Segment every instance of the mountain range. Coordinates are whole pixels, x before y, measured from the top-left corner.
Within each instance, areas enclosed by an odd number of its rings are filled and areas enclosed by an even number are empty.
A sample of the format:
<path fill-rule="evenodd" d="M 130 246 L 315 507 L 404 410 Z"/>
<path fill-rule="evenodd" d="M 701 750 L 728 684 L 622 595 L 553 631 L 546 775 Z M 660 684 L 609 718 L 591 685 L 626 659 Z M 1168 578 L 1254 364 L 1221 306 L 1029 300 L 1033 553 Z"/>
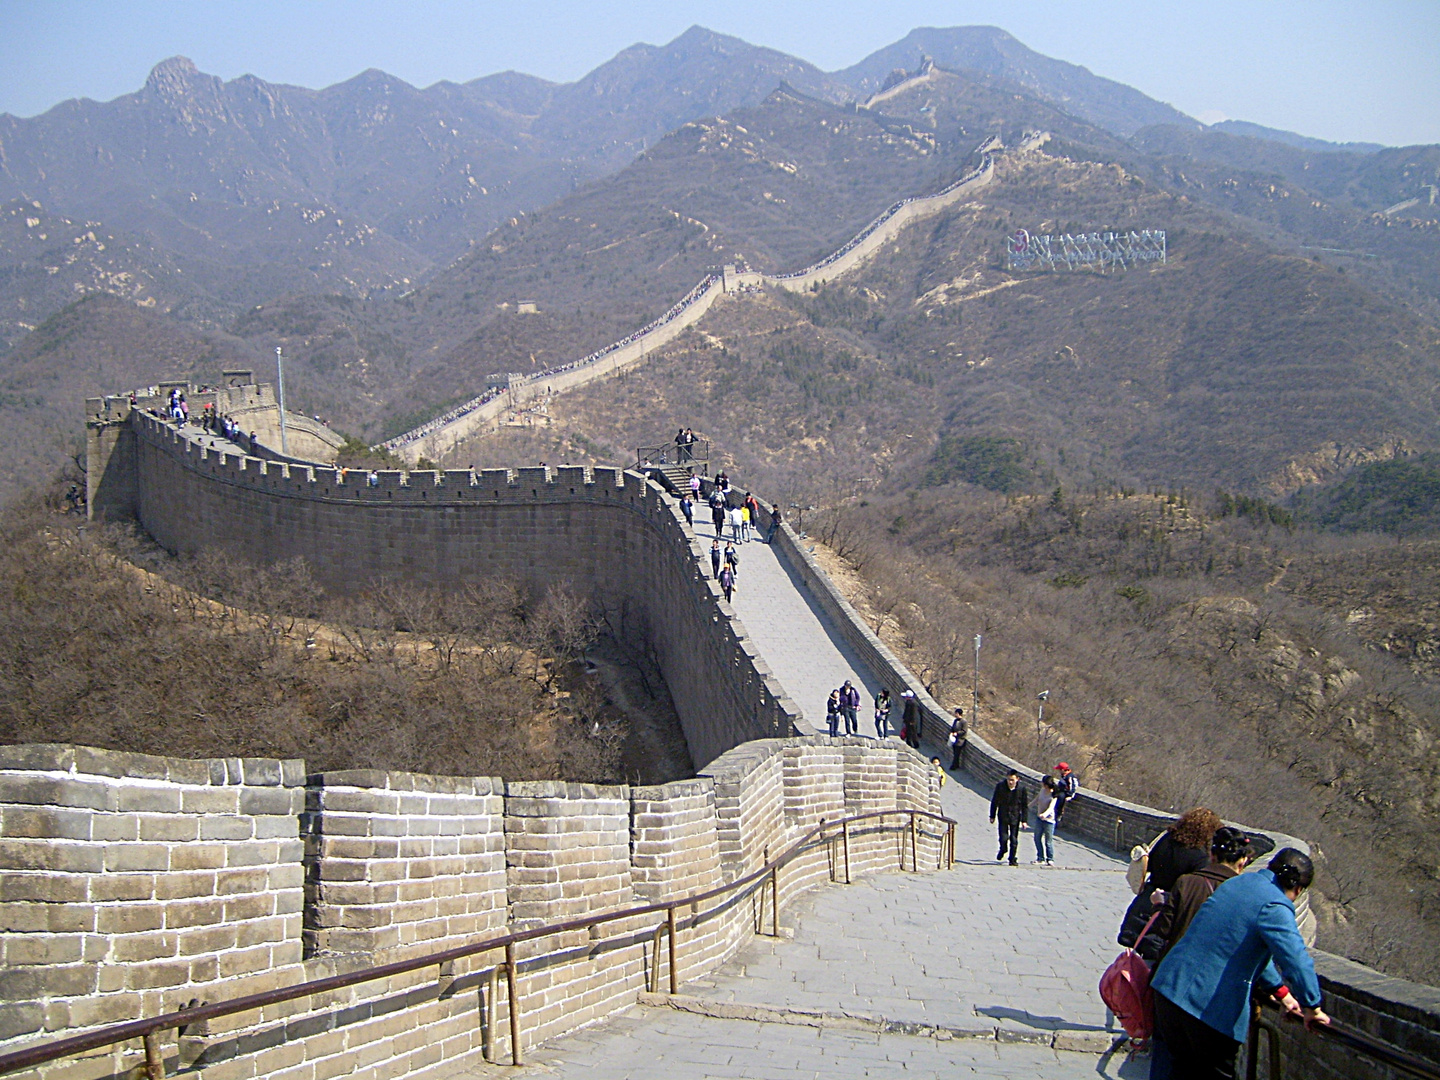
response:
<path fill-rule="evenodd" d="M 846 70 L 826 73 L 797 58 L 695 27 L 664 46 L 634 45 L 575 83 L 556 84 L 514 72 L 417 89 L 375 70 L 321 90 L 207 76 L 181 57 L 158 64 L 141 90 L 107 103 L 69 101 L 32 120 L 0 116 L 0 410 L 40 408 L 46 414 L 102 389 L 97 366 L 74 354 L 78 324 L 103 312 L 112 347 L 158 375 L 208 371 L 221 355 L 265 369 L 277 344 L 289 353 L 297 399 L 370 440 L 393 433 L 476 391 L 493 372 L 529 370 L 581 355 L 654 317 L 709 269 L 737 259 L 770 271 L 801 265 L 836 246 L 895 198 L 936 189 L 973 163 L 972 150 L 987 135 L 1047 129 L 1057 155 L 1110 163 L 1142 182 L 1212 211 L 1205 228 L 1288 254 L 1330 259 L 1381 297 L 1432 324 L 1440 322 L 1440 258 L 1432 187 L 1440 175 L 1440 149 L 1340 147 L 1230 121 L 1210 129 L 1133 89 L 1036 53 L 997 28 L 919 29 Z M 98 292 L 129 300 L 137 314 L 120 320 L 105 306 L 66 306 Z M 204 348 L 154 347 L 179 336 Z M 518 300 L 538 302 L 539 315 L 520 316 Z M 937 76 L 912 81 L 927 56 Z M 875 109 L 864 104 L 883 87 L 895 87 Z M 34 440 L 13 450 L 28 461 Z"/>

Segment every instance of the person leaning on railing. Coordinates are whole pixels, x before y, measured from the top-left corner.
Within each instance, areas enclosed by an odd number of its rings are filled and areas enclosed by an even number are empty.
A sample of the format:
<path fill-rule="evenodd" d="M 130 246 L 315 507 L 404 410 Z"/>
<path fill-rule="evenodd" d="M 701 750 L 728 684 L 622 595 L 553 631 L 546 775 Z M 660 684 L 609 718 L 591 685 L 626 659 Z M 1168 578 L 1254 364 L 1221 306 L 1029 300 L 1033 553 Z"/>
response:
<path fill-rule="evenodd" d="M 1248 1033 L 1251 988 L 1257 978 L 1271 987 L 1284 983 L 1292 993 L 1283 995 L 1287 1009 L 1299 1011 L 1307 1023 L 1328 1024 L 1314 965 L 1297 927 L 1294 903 L 1314 879 L 1312 860 L 1295 848 L 1285 848 L 1276 854 L 1266 870 L 1237 875 L 1222 883 L 1198 910 L 1182 938 L 1171 947 L 1151 977 L 1156 1026 L 1173 1059 L 1173 1078 L 1232 1080 L 1235 1076 L 1236 1056 Z"/>

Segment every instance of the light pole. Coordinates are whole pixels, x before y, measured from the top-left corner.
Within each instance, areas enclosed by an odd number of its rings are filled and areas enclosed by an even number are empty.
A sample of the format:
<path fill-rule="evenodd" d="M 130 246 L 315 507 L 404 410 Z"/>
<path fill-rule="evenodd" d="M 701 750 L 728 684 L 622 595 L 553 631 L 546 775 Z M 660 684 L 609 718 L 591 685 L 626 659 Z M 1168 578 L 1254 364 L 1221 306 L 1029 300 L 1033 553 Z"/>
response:
<path fill-rule="evenodd" d="M 1037 696 L 1038 703 L 1036 737 L 1036 753 L 1039 753 L 1041 745 L 1044 703 L 1048 700 L 1049 690 L 1043 690 Z"/>
<path fill-rule="evenodd" d="M 974 637 L 974 663 L 972 689 L 972 707 L 971 722 L 972 726 L 978 723 L 978 677 L 980 661 L 980 652 L 982 644 L 982 635 L 977 633 Z"/>
<path fill-rule="evenodd" d="M 277 346 L 275 350 L 277 359 L 277 370 L 279 423 L 282 455 L 288 457 L 288 440 L 285 413 L 285 402 L 282 347 Z"/>

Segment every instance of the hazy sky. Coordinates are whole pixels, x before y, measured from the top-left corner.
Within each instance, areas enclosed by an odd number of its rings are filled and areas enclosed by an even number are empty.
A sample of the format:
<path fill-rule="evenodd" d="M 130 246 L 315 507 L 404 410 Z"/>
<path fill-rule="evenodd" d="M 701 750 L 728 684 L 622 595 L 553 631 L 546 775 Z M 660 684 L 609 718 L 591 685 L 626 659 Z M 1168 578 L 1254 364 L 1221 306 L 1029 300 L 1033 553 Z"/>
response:
<path fill-rule="evenodd" d="M 802 57 L 827 70 L 845 67 L 917 26 L 998 25 L 1041 53 L 1085 66 L 1210 122 L 1229 116 L 1329 139 L 1401 143 L 1440 142 L 1440 0 L 1245 0 L 931 0 L 784 0 L 693 3 L 682 0 L 473 0 L 350 0 L 0 0 L 0 111 L 30 117 L 71 96 L 107 100 L 140 87 L 153 63 L 175 54 L 188 55 L 206 72 L 230 78 L 248 73 L 269 80 L 320 88 L 375 66 L 421 87 L 442 79 L 460 81 L 511 68 L 558 81 L 571 81 L 636 41 L 664 43 L 696 23 Z"/>

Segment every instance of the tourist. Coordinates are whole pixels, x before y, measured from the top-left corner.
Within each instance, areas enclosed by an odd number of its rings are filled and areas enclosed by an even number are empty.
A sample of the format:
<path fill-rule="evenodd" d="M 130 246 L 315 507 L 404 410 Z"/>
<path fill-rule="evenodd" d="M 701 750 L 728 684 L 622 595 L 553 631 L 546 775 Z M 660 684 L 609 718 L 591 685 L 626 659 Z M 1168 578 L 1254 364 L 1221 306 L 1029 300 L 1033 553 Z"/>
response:
<path fill-rule="evenodd" d="M 747 492 L 743 504 L 747 512 L 747 517 L 751 532 L 757 539 L 761 534 L 762 511 L 758 501 L 751 492 Z"/>
<path fill-rule="evenodd" d="M 1019 781 L 1019 773 L 1013 769 L 995 785 L 990 806 L 989 820 L 993 824 L 998 824 L 999 849 L 996 861 L 1004 861 L 1008 855 L 1009 865 L 1017 866 L 1018 832 L 1025 827 L 1028 815 L 1028 791 Z"/>
<path fill-rule="evenodd" d="M 1053 865 L 1053 844 L 1057 807 L 1057 785 L 1053 777 L 1047 775 L 1042 780 L 1042 785 L 1036 801 L 1037 818 L 1034 833 L 1036 852 L 1036 865 Z"/>
<path fill-rule="evenodd" d="M 702 486 L 701 478 L 694 471 L 692 467 L 689 479 L 689 489 L 693 500 L 699 500 Z"/>
<path fill-rule="evenodd" d="M 719 578 L 722 560 L 722 552 L 719 539 L 713 540 L 710 551 L 710 555 L 712 567 L 712 577 L 718 581 Z"/>
<path fill-rule="evenodd" d="M 710 502 L 715 537 L 719 538 L 722 534 L 726 515 L 724 498 L 717 488 L 711 495 Z"/>
<path fill-rule="evenodd" d="M 732 539 L 736 543 L 743 542 L 744 519 L 742 507 L 737 506 L 729 508 L 729 522 Z"/>
<path fill-rule="evenodd" d="M 861 698 L 858 690 L 848 678 L 840 689 L 840 701 L 845 724 L 845 732 L 847 736 L 858 736 L 858 709 Z"/>
<path fill-rule="evenodd" d="M 778 505 L 773 505 L 770 517 L 770 530 L 765 543 L 772 543 L 781 526 L 782 518 L 781 510 Z"/>
<path fill-rule="evenodd" d="M 1056 774 L 1057 796 L 1056 819 L 1057 825 L 1062 820 L 1065 808 L 1069 801 L 1078 794 L 1078 779 L 1071 770 L 1068 764 L 1062 761 L 1056 765 Z"/>
<path fill-rule="evenodd" d="M 921 746 L 922 720 L 920 707 L 913 691 L 907 689 L 902 692 L 902 736 L 907 745 L 917 749 Z"/>
<path fill-rule="evenodd" d="M 1140 890 L 1126 912 L 1117 940 L 1120 945 L 1133 948 L 1151 965 L 1158 960 L 1162 943 L 1158 937 L 1148 935 L 1136 942 L 1153 913 L 1155 892 L 1167 892 L 1183 874 L 1196 872 L 1209 864 L 1209 851 L 1212 839 L 1223 823 L 1209 808 L 1197 807 L 1183 814 L 1152 847 L 1147 859 L 1147 875 Z"/>
<path fill-rule="evenodd" d="M 739 512 L 741 516 L 741 532 L 744 542 L 749 542 L 752 534 L 752 522 L 751 513 L 748 504 L 744 503 L 739 507 Z"/>
<path fill-rule="evenodd" d="M 875 696 L 874 703 L 874 723 L 877 739 L 884 739 L 888 734 L 888 720 L 891 707 L 891 700 L 888 688 L 882 687 Z"/>
<path fill-rule="evenodd" d="M 954 718 L 950 731 L 949 741 L 952 749 L 952 761 L 950 767 L 952 771 L 959 770 L 964 763 L 966 749 L 968 737 L 968 728 L 963 717 L 963 708 L 957 707 L 953 710 Z"/>
<path fill-rule="evenodd" d="M 1305 1023 L 1328 1024 L 1313 963 L 1296 924 L 1294 904 L 1313 880 L 1312 860 L 1292 847 L 1278 851 L 1266 870 L 1234 876 L 1217 887 L 1211 897 L 1200 906 L 1183 937 L 1169 951 L 1151 979 L 1156 1027 L 1172 1058 L 1174 1078 L 1232 1080 L 1236 1075 L 1236 1056 L 1248 1033 L 1252 985 L 1258 976 L 1271 983 L 1283 981 L 1292 991 Z"/>
<path fill-rule="evenodd" d="M 683 429 L 678 429 L 674 441 L 676 452 L 675 462 L 682 463 L 686 460 L 685 451 L 685 435 Z"/>
<path fill-rule="evenodd" d="M 727 541 L 723 555 L 725 565 L 730 569 L 733 575 L 738 575 L 738 568 L 739 562 L 738 555 L 732 543 Z"/>
<path fill-rule="evenodd" d="M 681 500 L 680 506 L 688 526 L 693 530 L 694 526 L 693 513 L 693 499 L 687 491 L 683 496 Z"/>
<path fill-rule="evenodd" d="M 829 736 L 833 738 L 838 737 L 840 722 L 843 710 L 841 699 L 841 690 L 837 688 L 832 690 L 827 701 L 826 712 L 826 718 Z"/>
<path fill-rule="evenodd" d="M 939 756 L 931 758 L 931 764 L 937 776 L 937 789 L 942 791 L 947 778 Z"/>
<path fill-rule="evenodd" d="M 720 571 L 719 581 L 727 602 L 731 602 L 734 588 L 735 588 L 735 572 L 733 567 L 727 564 Z"/>

